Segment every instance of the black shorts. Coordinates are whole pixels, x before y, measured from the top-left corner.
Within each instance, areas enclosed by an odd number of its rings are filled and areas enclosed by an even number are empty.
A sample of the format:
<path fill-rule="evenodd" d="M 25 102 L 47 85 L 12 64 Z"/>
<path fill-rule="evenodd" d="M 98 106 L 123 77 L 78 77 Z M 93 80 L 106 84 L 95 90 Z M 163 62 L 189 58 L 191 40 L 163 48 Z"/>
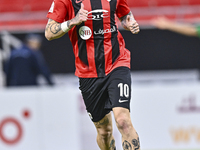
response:
<path fill-rule="evenodd" d="M 115 107 L 121 107 L 126 108 L 130 110 L 131 89 L 131 80 L 130 69 L 126 67 L 119 67 L 115 69 L 111 72 L 111 73 L 104 77 L 98 78 L 79 78 L 80 89 L 86 106 L 86 109 L 89 115 L 93 122 L 97 122 L 99 121 Z"/>

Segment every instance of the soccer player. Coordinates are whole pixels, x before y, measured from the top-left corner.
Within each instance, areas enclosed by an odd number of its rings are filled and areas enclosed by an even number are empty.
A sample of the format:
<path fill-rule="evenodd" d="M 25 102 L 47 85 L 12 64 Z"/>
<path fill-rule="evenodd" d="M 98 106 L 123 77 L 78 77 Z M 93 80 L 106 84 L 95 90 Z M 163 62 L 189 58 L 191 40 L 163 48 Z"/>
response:
<path fill-rule="evenodd" d="M 62 36 L 68 32 L 72 44 L 75 57 L 75 62 L 76 68 L 75 75 L 79 77 L 80 88 L 86 107 L 87 111 L 97 130 L 97 142 L 101 150 L 116 150 L 115 145 L 115 141 L 112 132 L 112 126 L 111 111 L 113 111 L 116 124 L 122 136 L 122 144 L 124 150 L 140 150 L 139 138 L 137 133 L 132 124 L 130 116 L 131 83 L 130 68 L 130 52 L 125 47 L 125 43 L 122 36 L 118 30 L 116 23 L 116 16 L 118 17 L 125 29 L 130 31 L 134 34 L 139 33 L 139 27 L 132 14 L 125 0 L 54 0 L 47 16 L 49 19 L 45 31 L 45 35 L 48 40 L 56 39 Z"/>
<path fill-rule="evenodd" d="M 168 30 L 181 34 L 188 36 L 193 36 L 200 37 L 200 26 L 197 26 L 185 23 L 178 23 L 170 20 L 165 17 L 159 17 L 152 20 L 152 25 L 153 25 L 158 28 L 164 30 Z"/>

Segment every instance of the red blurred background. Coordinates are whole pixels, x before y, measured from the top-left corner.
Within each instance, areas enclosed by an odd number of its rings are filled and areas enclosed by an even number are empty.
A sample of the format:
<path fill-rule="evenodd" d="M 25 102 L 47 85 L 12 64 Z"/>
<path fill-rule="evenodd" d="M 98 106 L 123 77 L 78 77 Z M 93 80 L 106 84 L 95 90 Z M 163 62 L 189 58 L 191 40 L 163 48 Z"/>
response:
<path fill-rule="evenodd" d="M 46 15 L 51 5 L 52 0 L 0 0 L 0 31 L 3 30 L 13 31 L 42 30 L 44 29 L 47 21 Z M 127 1 L 137 21 L 139 22 L 140 26 L 149 27 L 149 21 L 153 18 L 157 16 L 165 16 L 171 19 L 179 20 L 183 20 L 188 22 L 195 23 L 200 22 L 200 0 L 127 0 Z"/>

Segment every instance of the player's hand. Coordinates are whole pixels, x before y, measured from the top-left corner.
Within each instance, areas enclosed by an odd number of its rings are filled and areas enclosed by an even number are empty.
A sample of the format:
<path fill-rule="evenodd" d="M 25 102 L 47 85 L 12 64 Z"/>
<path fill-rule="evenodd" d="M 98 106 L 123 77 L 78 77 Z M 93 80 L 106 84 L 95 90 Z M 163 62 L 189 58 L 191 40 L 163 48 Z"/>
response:
<path fill-rule="evenodd" d="M 81 7 L 75 18 L 73 19 L 73 23 L 77 25 L 81 24 L 83 22 L 87 21 L 88 17 L 87 19 L 88 15 L 88 11 L 84 9 L 84 7 L 83 3 L 81 3 Z"/>
<path fill-rule="evenodd" d="M 126 26 L 128 30 L 129 30 L 134 34 L 136 34 L 140 31 L 139 26 L 137 22 L 132 16 L 128 15 L 126 19 Z"/>

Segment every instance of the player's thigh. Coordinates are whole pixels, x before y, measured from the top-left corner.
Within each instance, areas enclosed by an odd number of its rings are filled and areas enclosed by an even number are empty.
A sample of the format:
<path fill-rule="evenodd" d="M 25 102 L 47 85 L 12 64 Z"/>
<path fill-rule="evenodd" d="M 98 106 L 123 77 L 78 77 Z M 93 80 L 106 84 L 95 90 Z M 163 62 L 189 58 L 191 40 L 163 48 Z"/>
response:
<path fill-rule="evenodd" d="M 131 80 L 130 69 L 125 67 L 121 67 L 114 71 L 110 78 L 111 81 L 108 88 L 109 95 L 111 106 L 111 108 L 120 107 L 130 109 L 131 91 Z"/>
<path fill-rule="evenodd" d="M 131 119 L 130 118 L 130 113 L 129 109 L 120 107 L 115 107 L 112 109 L 114 116 L 115 119 L 120 117 L 121 118 Z"/>
<path fill-rule="evenodd" d="M 80 88 L 85 105 L 88 113 L 90 117 L 93 122 L 98 122 L 104 118 L 104 116 L 110 112 L 110 109 L 105 109 L 105 104 L 109 99 L 108 93 L 107 90 L 108 83 L 107 81 L 107 77 L 103 78 L 80 78 L 79 82 L 80 86 L 79 88 Z"/>
<path fill-rule="evenodd" d="M 97 130 L 98 134 L 102 135 L 106 135 L 105 136 L 109 134 L 112 134 L 112 129 L 113 131 L 112 124 L 112 119 L 111 112 L 107 114 L 107 116 L 106 114 L 104 118 L 97 122 L 94 122 L 94 124 Z"/>

